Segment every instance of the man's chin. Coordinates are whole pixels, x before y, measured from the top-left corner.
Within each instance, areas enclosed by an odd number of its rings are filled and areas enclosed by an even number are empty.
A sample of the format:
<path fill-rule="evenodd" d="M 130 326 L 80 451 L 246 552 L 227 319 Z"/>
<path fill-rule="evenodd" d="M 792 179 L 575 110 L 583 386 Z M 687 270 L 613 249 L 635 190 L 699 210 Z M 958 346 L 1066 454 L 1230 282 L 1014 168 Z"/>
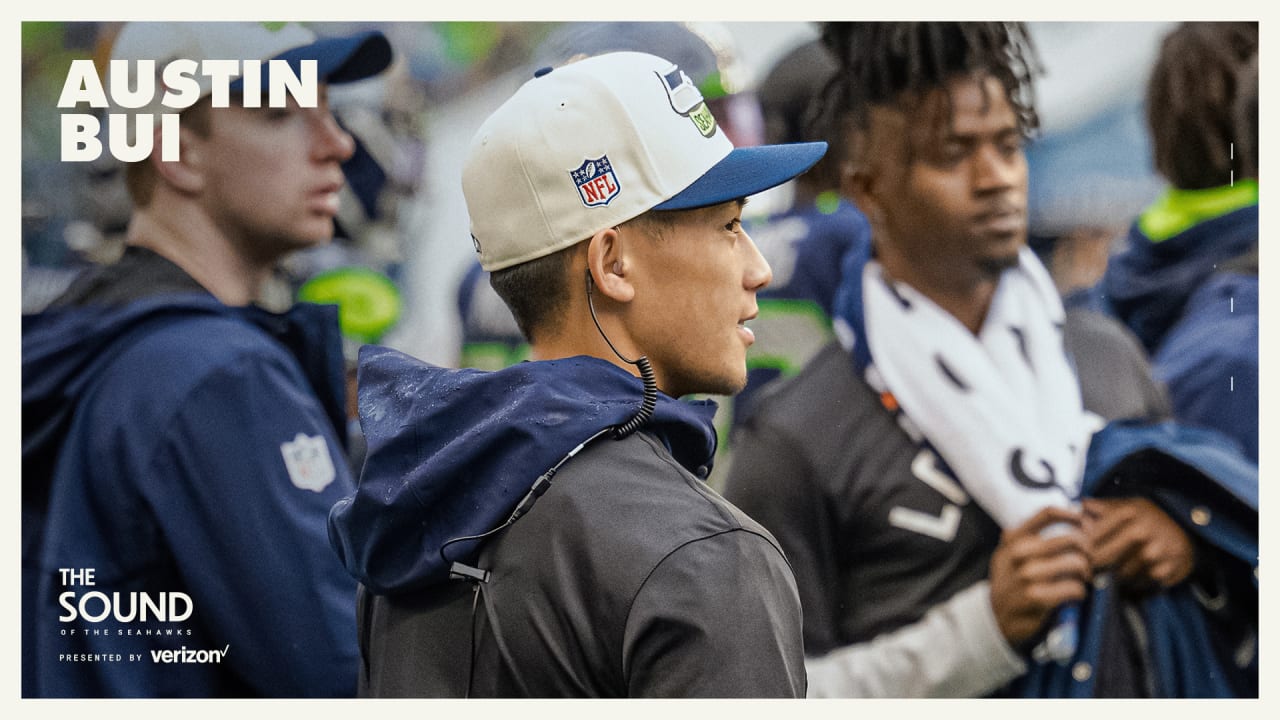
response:
<path fill-rule="evenodd" d="M 747 376 L 744 368 L 743 374 L 738 375 L 719 377 L 705 385 L 709 388 L 700 392 L 705 394 L 725 396 L 730 396 L 735 395 L 743 390 L 747 384 Z"/>
<path fill-rule="evenodd" d="M 978 260 L 977 262 L 980 272 L 994 278 L 1000 276 L 1005 271 L 1016 267 L 1019 263 L 1019 251 L 1023 243 L 1019 242 L 1007 249 L 1002 249 Z"/>
<path fill-rule="evenodd" d="M 728 396 L 735 395 L 740 392 L 746 387 L 747 381 L 745 367 L 741 375 L 735 375 L 728 373 L 721 375 L 713 375 L 709 374 L 695 379 L 691 378 L 686 382 L 679 385 L 681 394 L 674 397 L 679 397 L 691 395 L 707 395 Z"/>
<path fill-rule="evenodd" d="M 332 224 L 325 227 L 317 227 L 309 231 L 295 233 L 287 239 L 286 243 L 294 250 L 301 250 L 326 245 L 333 241 L 335 234 L 334 228 Z"/>

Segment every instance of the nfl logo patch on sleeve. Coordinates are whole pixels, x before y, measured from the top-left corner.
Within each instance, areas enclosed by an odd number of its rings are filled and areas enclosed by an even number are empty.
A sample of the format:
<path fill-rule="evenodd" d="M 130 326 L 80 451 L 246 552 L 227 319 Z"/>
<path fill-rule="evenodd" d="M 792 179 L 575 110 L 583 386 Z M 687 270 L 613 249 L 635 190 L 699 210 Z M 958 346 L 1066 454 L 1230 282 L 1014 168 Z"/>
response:
<path fill-rule="evenodd" d="M 281 450 L 290 479 L 295 486 L 318 493 L 334 481 L 336 473 L 324 436 L 307 436 L 299 432 L 291 442 L 286 442 L 281 445 Z"/>

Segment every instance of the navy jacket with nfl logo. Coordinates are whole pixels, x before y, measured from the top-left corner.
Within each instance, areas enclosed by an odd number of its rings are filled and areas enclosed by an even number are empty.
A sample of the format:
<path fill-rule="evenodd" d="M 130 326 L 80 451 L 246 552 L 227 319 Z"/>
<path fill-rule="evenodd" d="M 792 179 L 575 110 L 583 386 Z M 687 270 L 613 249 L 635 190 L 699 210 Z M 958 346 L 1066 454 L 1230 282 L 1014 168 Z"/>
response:
<path fill-rule="evenodd" d="M 121 264 L 151 281 L 122 304 L 118 287 L 88 291 L 79 303 L 23 318 L 22 361 L 23 443 L 22 508 L 22 692 L 24 697 L 289 697 L 354 695 L 358 660 L 354 616 L 355 585 L 327 543 L 326 517 L 332 504 L 355 489 L 337 428 L 345 427 L 340 340 L 335 307 L 300 306 L 283 315 L 222 305 L 205 292 L 155 294 L 154 288 L 182 288 L 181 271 L 155 255 L 131 249 Z M 81 581 L 90 569 L 93 585 Z"/>

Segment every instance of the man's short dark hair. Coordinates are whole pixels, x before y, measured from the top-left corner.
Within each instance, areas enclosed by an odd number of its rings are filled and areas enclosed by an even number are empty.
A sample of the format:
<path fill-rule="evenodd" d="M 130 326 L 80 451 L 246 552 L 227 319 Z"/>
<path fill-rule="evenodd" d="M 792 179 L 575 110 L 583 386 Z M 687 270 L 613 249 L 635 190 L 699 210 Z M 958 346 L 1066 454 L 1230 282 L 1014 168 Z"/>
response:
<path fill-rule="evenodd" d="M 1240 68 L 1257 52 L 1258 26 L 1256 22 L 1187 22 L 1165 36 L 1147 87 L 1147 119 L 1151 134 L 1156 169 L 1178 189 L 1203 189 L 1230 183 L 1232 167 L 1231 150 L 1237 131 L 1233 114 Z"/>
<path fill-rule="evenodd" d="M 1041 71 L 1024 24 L 1005 22 L 830 22 L 823 25 L 822 40 L 841 67 L 823 91 L 821 116 L 829 119 L 829 137 L 842 137 L 850 130 L 867 130 L 870 107 L 892 107 L 911 113 L 931 90 L 942 88 L 956 76 L 991 76 L 998 79 L 1015 114 L 1019 132 L 1028 138 L 1039 125 L 1034 105 L 1032 77 Z M 951 111 L 949 103 L 942 118 L 949 119 Z"/>
<path fill-rule="evenodd" d="M 491 272 L 489 280 L 490 284 L 512 313 L 522 334 L 529 343 L 535 342 L 535 335 L 555 331 L 572 292 L 585 291 L 585 277 L 575 278 L 568 277 L 571 257 L 579 245 L 576 244 L 551 254 L 513 266 Z M 682 211 L 655 211 L 651 210 L 625 223 L 636 226 L 655 239 L 661 240 L 665 233 L 677 220 Z"/>
<path fill-rule="evenodd" d="M 489 279 L 490 284 L 512 313 L 523 336 L 532 344 L 535 340 L 535 334 L 554 330 L 570 297 L 570 289 L 567 276 L 571 258 L 578 245 L 574 245 L 548 255 L 492 272 Z"/>

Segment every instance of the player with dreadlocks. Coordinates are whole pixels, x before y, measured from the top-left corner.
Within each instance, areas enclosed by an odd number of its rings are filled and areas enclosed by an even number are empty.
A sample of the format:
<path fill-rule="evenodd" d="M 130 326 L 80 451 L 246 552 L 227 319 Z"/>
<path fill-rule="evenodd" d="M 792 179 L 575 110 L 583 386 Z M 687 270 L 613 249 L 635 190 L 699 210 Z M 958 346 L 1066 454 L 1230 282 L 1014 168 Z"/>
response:
<path fill-rule="evenodd" d="M 1212 647 L 1205 612 L 1196 599 L 1224 588 L 1247 597 L 1254 545 L 1232 543 L 1256 531 L 1256 508 L 1206 488 L 1229 482 L 1256 491 L 1256 471 L 1234 457 L 1222 467 L 1205 464 L 1214 444 L 1185 428 L 1113 423 L 1098 432 L 1100 410 L 1083 404 L 1081 386 L 1100 379 L 1079 377 L 1064 350 L 1082 352 L 1064 329 L 1065 311 L 1048 274 L 1026 245 L 1027 165 L 1022 146 L 1037 127 L 1031 81 L 1038 64 L 1024 27 L 1009 23 L 832 23 L 822 37 L 842 67 L 825 92 L 822 115 L 831 119 L 843 157 L 840 191 L 866 214 L 872 229 L 870 249 L 846 255 L 834 307 L 836 340 L 818 353 L 799 375 L 766 393 L 741 429 L 725 495 L 775 534 L 793 567 L 801 595 L 810 696 L 1156 696 L 1248 694 Z M 1194 627 L 1204 631 L 1173 648 L 1166 629 Z M 1217 637 L 1226 647 L 1249 632 L 1238 628 Z M 1234 519 L 1245 532 L 1231 539 L 1219 524 Z M 1076 623 L 1062 620 L 1062 606 L 1084 610 Z M 1180 522 L 1195 505 L 1205 522 Z"/>
<path fill-rule="evenodd" d="M 905 110 L 917 108 L 924 94 L 958 73 L 986 74 L 998 80 L 1013 111 L 1020 134 L 1026 137 L 1039 127 L 1034 105 L 1032 77 L 1041 70 L 1027 33 L 1020 23 L 985 23 L 828 23 L 824 28 L 822 41 L 841 58 L 842 71 L 833 77 L 824 94 L 823 116 L 839 111 L 861 131 L 868 130 L 870 109 L 875 106 L 896 105 Z M 949 107 L 949 96 L 939 99 Z M 948 118 L 940 115 L 935 120 Z"/>

